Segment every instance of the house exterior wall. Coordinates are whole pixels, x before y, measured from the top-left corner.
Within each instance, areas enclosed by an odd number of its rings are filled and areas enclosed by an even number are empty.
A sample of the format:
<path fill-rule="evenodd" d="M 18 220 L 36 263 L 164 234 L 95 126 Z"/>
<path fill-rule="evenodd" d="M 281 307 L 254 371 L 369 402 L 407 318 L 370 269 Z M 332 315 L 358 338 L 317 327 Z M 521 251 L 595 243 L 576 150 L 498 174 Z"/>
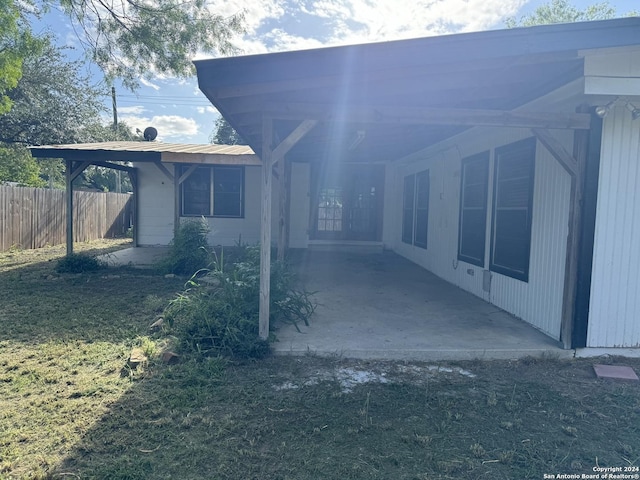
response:
<path fill-rule="evenodd" d="M 134 227 L 138 230 L 139 246 L 167 245 L 173 237 L 174 205 L 173 182 L 166 177 L 154 164 L 142 163 L 135 165 L 138 172 L 138 210 L 139 214 Z M 169 164 L 169 171 L 173 170 Z"/>
<path fill-rule="evenodd" d="M 585 93 L 591 95 L 640 96 L 640 47 L 635 46 L 627 48 L 598 49 L 585 52 L 584 72 L 585 78 Z"/>
<path fill-rule="evenodd" d="M 139 218 L 137 226 L 140 246 L 167 245 L 173 237 L 174 207 L 175 200 L 173 183 L 153 164 L 141 163 L 137 165 L 139 178 Z M 253 244 L 260 242 L 261 194 L 261 167 L 257 166 L 245 166 L 244 218 L 207 218 L 210 230 L 209 242 L 213 245 L 233 246 L 238 242 Z M 305 248 L 308 242 L 309 191 L 309 165 L 293 163 L 291 177 L 290 244 L 291 248 Z M 272 178 L 272 243 L 276 243 L 278 238 L 279 212 L 279 188 L 278 179 Z M 173 172 L 173 164 L 166 164 L 167 168 Z M 182 217 L 180 221 L 185 221 L 188 217 Z"/>
<path fill-rule="evenodd" d="M 640 347 L 640 233 L 640 124 L 638 120 L 633 121 L 630 113 L 623 105 L 619 105 L 605 117 L 603 125 L 596 218 L 589 317 L 587 336 L 587 347 Z M 640 97 L 629 99 L 636 105 L 640 105 Z"/>
<path fill-rule="evenodd" d="M 536 147 L 529 280 L 525 282 L 491 271 L 491 284 L 488 293 L 483 287 L 484 270 L 489 268 L 491 212 L 493 193 L 494 149 L 531 136 L 527 129 L 475 129 L 456 138 L 455 142 L 440 145 L 439 151 L 428 151 L 412 157 L 405 164 L 390 168 L 394 184 L 392 188 L 395 194 L 389 196 L 385 211 L 394 221 L 385 231 L 385 245 L 401 255 L 431 271 L 442 278 L 505 310 L 526 321 L 555 339 L 559 339 L 562 305 L 570 187 L 570 177 L 539 141 Z M 461 171 L 461 159 L 473 155 L 490 149 L 489 188 L 484 269 L 457 259 Z M 401 242 L 403 177 L 426 169 L 430 170 L 430 188 L 428 246 L 427 250 Z M 573 134 L 569 132 L 553 132 L 569 152 L 572 148 Z"/>

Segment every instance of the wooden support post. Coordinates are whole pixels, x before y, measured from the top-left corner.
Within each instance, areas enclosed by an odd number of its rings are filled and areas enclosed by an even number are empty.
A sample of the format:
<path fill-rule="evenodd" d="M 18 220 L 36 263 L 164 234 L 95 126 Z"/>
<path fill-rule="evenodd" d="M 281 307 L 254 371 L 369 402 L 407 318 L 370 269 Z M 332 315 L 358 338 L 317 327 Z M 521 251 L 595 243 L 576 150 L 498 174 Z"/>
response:
<path fill-rule="evenodd" d="M 291 198 L 291 180 L 292 164 L 290 160 L 284 159 L 284 169 L 285 199 L 284 234 L 284 248 L 285 256 L 288 251 L 289 247 L 290 233 L 290 220 Z"/>
<path fill-rule="evenodd" d="M 582 226 L 582 204 L 590 130 L 576 130 L 574 136 L 573 157 L 576 161 L 575 166 L 575 173 L 571 177 L 571 184 L 570 201 L 566 255 L 563 301 L 561 323 L 561 340 L 565 349 L 573 348 L 572 341 L 575 309 L 575 305 L 577 296 L 578 268 Z"/>
<path fill-rule="evenodd" d="M 286 176 L 287 175 L 286 160 L 283 158 L 275 160 L 278 162 L 279 180 L 279 220 L 278 225 L 279 229 L 278 233 L 277 256 L 278 261 L 284 261 L 286 253 L 286 240 L 287 224 L 288 220 L 287 215 L 287 202 L 288 196 Z"/>
<path fill-rule="evenodd" d="M 132 185 L 133 193 L 132 202 L 133 200 L 133 246 L 138 248 L 139 244 L 139 203 L 138 196 L 139 198 L 138 179 L 137 170 L 133 168 L 127 171 L 127 172 Z"/>
<path fill-rule="evenodd" d="M 259 337 L 264 340 L 268 339 L 269 333 L 270 298 L 271 244 L 271 213 L 272 207 L 271 203 L 272 189 L 272 169 L 273 165 L 272 156 L 273 122 L 271 118 L 263 117 L 262 134 L 262 153 L 261 157 L 262 163 L 261 208 L 261 231 L 260 266 L 259 333 Z"/>
<path fill-rule="evenodd" d="M 65 163 L 66 196 L 67 221 L 66 234 L 66 246 L 67 256 L 73 255 L 73 181 L 73 162 L 66 158 Z"/>

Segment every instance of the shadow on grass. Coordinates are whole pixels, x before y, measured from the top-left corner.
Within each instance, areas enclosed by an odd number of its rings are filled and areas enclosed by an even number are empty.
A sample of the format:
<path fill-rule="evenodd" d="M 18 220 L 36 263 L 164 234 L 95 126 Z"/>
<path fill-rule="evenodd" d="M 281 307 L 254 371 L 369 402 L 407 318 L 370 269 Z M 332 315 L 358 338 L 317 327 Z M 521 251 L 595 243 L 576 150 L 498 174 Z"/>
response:
<path fill-rule="evenodd" d="M 154 312 L 150 302 L 157 298 L 157 309 L 183 287 L 184 280 L 177 278 L 168 279 L 153 270 L 141 270 L 128 267 L 111 267 L 97 271 L 80 274 L 60 274 L 56 272 L 57 261 L 64 256 L 64 249 L 57 248 L 3 253 L 0 263 L 0 322 L 2 326 L 2 339 L 25 342 L 30 344 L 54 340 L 95 342 L 100 341 L 119 342 L 145 331 Z M 126 244 L 102 248 L 80 245 L 79 252 L 93 256 L 100 255 L 130 246 Z"/>
<path fill-rule="evenodd" d="M 382 372 L 392 364 L 312 358 L 277 357 L 254 363 L 224 365 L 221 360 L 189 361 L 173 366 L 156 366 L 110 407 L 108 413 L 79 441 L 49 478 L 152 479 L 177 478 L 202 479 L 449 479 L 539 479 L 546 473 L 591 474 L 593 466 L 637 465 L 640 446 L 638 385 L 596 381 L 587 362 L 538 361 L 533 363 L 483 362 L 462 365 L 478 374 L 472 378 L 449 372 L 410 378 L 388 374 L 384 383 L 368 383 L 345 389 L 338 372 Z"/>

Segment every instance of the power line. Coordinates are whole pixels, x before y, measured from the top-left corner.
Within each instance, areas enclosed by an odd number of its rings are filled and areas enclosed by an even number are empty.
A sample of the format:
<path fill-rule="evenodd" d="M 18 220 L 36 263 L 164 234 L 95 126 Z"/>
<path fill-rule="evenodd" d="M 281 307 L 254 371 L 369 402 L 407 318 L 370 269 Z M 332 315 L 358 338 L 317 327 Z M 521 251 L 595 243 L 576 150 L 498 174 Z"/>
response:
<path fill-rule="evenodd" d="M 190 96 L 170 95 L 144 95 L 122 94 L 118 94 L 118 103 L 121 105 L 164 105 L 171 104 L 172 106 L 189 107 L 201 107 L 203 108 L 212 107 L 212 104 L 205 99 Z M 113 97 L 113 92 L 109 92 L 104 96 Z"/>

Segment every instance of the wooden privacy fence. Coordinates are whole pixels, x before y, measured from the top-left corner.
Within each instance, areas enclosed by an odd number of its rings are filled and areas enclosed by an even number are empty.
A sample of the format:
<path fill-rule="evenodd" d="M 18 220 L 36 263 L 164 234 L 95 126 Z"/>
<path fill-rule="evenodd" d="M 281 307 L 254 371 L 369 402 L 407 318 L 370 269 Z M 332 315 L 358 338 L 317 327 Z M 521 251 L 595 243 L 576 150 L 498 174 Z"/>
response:
<path fill-rule="evenodd" d="M 44 246 L 66 243 L 66 204 L 64 191 L 37 188 L 0 186 L 0 251 L 5 251 L 14 246 L 26 249 L 39 248 Z M 81 242 L 108 237 L 122 236 L 132 224 L 133 216 L 133 204 L 132 195 L 127 194 L 75 191 L 73 201 L 74 209 L 74 242 Z"/>

